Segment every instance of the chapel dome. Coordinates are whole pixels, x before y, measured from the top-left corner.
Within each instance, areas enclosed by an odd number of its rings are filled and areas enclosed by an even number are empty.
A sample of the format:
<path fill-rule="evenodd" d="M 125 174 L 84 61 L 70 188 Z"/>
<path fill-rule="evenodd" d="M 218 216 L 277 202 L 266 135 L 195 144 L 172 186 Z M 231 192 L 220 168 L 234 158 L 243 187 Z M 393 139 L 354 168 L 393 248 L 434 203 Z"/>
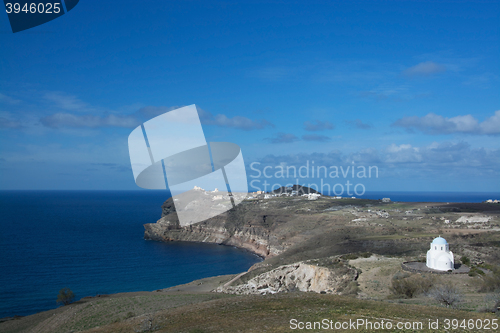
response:
<path fill-rule="evenodd" d="M 432 242 L 432 244 L 440 245 L 444 245 L 447 244 L 447 241 L 443 238 L 439 236 L 440 237 L 435 238 Z"/>

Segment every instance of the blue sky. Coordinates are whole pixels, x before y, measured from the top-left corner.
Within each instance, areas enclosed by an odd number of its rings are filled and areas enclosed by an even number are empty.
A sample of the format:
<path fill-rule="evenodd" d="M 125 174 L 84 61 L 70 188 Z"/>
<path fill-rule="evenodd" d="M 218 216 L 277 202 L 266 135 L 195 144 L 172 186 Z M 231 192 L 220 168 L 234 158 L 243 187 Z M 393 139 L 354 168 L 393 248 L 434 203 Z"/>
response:
<path fill-rule="evenodd" d="M 71 12 L 43 25 L 15 34 L 11 33 L 6 13 L 0 15 L 0 189 L 136 189 L 130 166 L 127 144 L 128 134 L 141 122 L 176 107 L 195 104 L 202 109 L 202 123 L 208 141 L 228 141 L 240 144 L 247 166 L 302 166 L 308 161 L 325 166 L 378 166 L 379 178 L 361 180 L 368 191 L 497 191 L 500 187 L 500 44 L 499 2 L 406 1 L 332 2 L 289 2 L 131 1 L 81 1 Z M 257 173 L 247 168 L 249 180 Z"/>

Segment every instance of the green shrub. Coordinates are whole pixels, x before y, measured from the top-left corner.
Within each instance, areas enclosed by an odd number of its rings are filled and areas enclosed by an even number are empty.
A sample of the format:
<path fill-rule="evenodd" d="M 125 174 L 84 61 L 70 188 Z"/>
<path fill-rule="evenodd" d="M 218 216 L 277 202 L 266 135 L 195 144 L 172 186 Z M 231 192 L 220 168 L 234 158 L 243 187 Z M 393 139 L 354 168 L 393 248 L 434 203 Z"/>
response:
<path fill-rule="evenodd" d="M 494 271 L 495 270 L 495 266 L 490 264 L 484 263 L 483 263 L 476 266 L 487 269 L 491 271 Z"/>
<path fill-rule="evenodd" d="M 462 265 L 463 264 L 467 266 L 471 265 L 470 264 L 470 260 L 467 256 L 463 255 L 461 258 Z"/>
<path fill-rule="evenodd" d="M 484 271 L 483 270 L 476 267 L 472 267 L 469 272 L 468 275 L 470 276 L 485 275 Z"/>
<path fill-rule="evenodd" d="M 418 274 L 412 275 L 405 273 L 398 272 L 393 276 L 390 289 L 393 294 L 403 296 L 407 298 L 412 298 L 418 294 L 425 293 L 430 290 L 434 283 L 433 277 L 424 277 Z"/>
<path fill-rule="evenodd" d="M 358 255 L 351 253 L 344 255 L 341 257 L 346 260 L 354 260 L 358 258 Z"/>
<path fill-rule="evenodd" d="M 480 289 L 481 292 L 489 292 L 494 291 L 500 289 L 500 267 L 496 266 L 491 266 L 492 270 L 492 272 L 488 274 L 484 274 L 484 276 L 482 276 L 482 281 Z"/>
<path fill-rule="evenodd" d="M 59 292 L 56 302 L 60 304 L 67 305 L 73 302 L 75 297 L 74 293 L 68 288 L 62 288 Z"/>
<path fill-rule="evenodd" d="M 346 254 L 342 256 L 342 259 L 347 260 L 354 260 L 360 258 L 358 257 L 368 258 L 372 256 L 372 253 L 370 252 L 364 252 L 362 253 L 356 253 L 358 254 L 352 253 Z"/>

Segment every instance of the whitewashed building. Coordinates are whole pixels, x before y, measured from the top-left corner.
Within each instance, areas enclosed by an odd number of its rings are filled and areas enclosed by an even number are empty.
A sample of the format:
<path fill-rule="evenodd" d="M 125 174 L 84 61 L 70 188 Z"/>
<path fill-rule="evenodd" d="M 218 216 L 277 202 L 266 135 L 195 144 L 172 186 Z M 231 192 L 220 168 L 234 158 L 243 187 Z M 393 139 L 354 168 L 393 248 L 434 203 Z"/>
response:
<path fill-rule="evenodd" d="M 435 238 L 430 245 L 430 249 L 427 253 L 426 266 L 432 269 L 443 271 L 454 270 L 454 258 L 453 254 L 449 249 L 449 245 L 445 239 L 439 236 L 440 237 Z"/>

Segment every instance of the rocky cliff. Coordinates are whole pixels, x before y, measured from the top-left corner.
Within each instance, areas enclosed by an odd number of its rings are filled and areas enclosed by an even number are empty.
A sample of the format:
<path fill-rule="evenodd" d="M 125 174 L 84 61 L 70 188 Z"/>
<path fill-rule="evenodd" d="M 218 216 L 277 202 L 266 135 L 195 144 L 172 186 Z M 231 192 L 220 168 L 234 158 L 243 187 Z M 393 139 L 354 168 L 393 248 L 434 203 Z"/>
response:
<path fill-rule="evenodd" d="M 162 206 L 162 217 L 155 223 L 145 224 L 145 239 L 161 241 L 183 241 L 206 242 L 228 245 L 246 249 L 265 258 L 275 257 L 290 248 L 311 238 L 345 225 L 350 219 L 351 214 L 346 212 L 339 213 L 331 212 L 332 207 L 336 210 L 344 206 L 350 207 L 353 202 L 349 199 L 339 201 L 323 195 L 317 200 L 309 200 L 305 197 L 299 196 L 279 196 L 268 199 L 257 199 L 245 200 L 235 207 L 221 214 L 201 222 L 181 227 L 174 205 L 173 199 L 169 198 Z M 309 189 L 301 186 L 300 190 L 306 193 Z M 356 200 L 357 204 L 364 200 Z"/>
<path fill-rule="evenodd" d="M 274 256 L 280 253 L 285 249 L 286 245 L 280 243 L 278 236 L 275 232 L 276 223 L 279 218 L 273 217 L 271 224 L 268 218 L 268 214 L 264 211 L 257 207 L 256 202 L 244 202 L 229 211 L 199 223 L 183 227 L 180 226 L 173 203 L 172 198 L 169 198 L 162 206 L 162 217 L 155 223 L 145 224 L 145 233 L 144 238 L 153 240 L 164 241 L 189 241 L 214 243 L 234 246 L 246 249 L 265 258 Z"/>

